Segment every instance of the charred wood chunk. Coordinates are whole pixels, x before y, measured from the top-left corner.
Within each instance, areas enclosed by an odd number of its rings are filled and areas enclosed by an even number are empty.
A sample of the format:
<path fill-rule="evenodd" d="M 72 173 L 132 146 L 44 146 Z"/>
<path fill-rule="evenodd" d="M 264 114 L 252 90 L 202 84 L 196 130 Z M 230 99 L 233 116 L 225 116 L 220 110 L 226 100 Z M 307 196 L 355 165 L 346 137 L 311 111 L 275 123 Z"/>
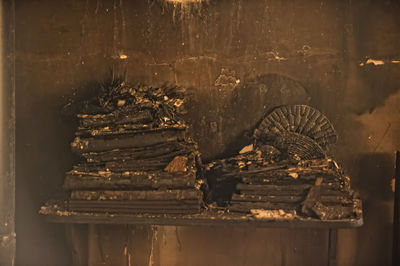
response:
<path fill-rule="evenodd" d="M 327 206 L 322 203 L 323 202 L 316 201 L 310 208 L 317 217 L 322 220 L 335 220 L 339 219 L 350 218 L 354 216 L 354 211 L 353 206 L 343 206 L 339 205 Z"/>
<path fill-rule="evenodd" d="M 187 164 L 188 162 L 188 158 L 185 156 L 177 156 L 165 167 L 164 171 L 172 173 L 179 172 L 186 172 L 188 168 Z"/>
<path fill-rule="evenodd" d="M 315 185 L 311 187 L 310 188 L 306 197 L 303 203 L 302 204 L 302 212 L 307 215 L 312 216 L 313 212 L 312 213 L 312 208 L 315 204 L 315 203 L 320 201 L 321 199 L 321 190 L 322 178 L 319 178 L 315 180 Z"/>
<path fill-rule="evenodd" d="M 302 204 L 301 212 L 309 216 L 316 216 L 322 220 L 333 220 L 347 218 L 354 216 L 354 210 L 351 204 L 353 202 L 350 197 L 349 201 L 347 205 L 343 206 L 342 202 L 335 204 L 337 202 L 329 202 L 329 206 L 323 202 L 321 187 L 322 179 L 317 179 L 314 186 L 310 189 L 308 193 L 306 198 Z"/>

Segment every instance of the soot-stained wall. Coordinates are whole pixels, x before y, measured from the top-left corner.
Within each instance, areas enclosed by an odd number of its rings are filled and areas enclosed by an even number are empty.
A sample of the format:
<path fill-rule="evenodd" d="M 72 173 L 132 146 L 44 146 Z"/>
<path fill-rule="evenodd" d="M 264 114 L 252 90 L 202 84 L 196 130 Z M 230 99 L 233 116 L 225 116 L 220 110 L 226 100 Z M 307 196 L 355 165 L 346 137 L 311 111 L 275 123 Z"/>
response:
<path fill-rule="evenodd" d="M 127 73 L 127 81 L 157 85 L 169 83 L 193 88 L 193 100 L 188 117 L 192 125 L 191 134 L 198 143 L 205 161 L 232 154 L 247 143 L 246 135 L 267 110 L 277 105 L 291 103 L 307 103 L 321 110 L 334 124 L 340 137 L 337 144 L 329 153 L 343 165 L 364 201 L 365 225 L 359 229 L 339 230 L 337 265 L 389 265 L 391 256 L 392 194 L 390 184 L 393 173 L 394 151 L 400 147 L 400 15 L 400 7 L 398 1 L 342 1 L 212 0 L 183 5 L 156 0 L 16 1 L 16 87 L 17 211 L 17 265 L 72 265 L 72 256 L 63 225 L 46 224 L 37 212 L 47 199 L 61 197 L 64 172 L 70 169 L 74 160 L 69 145 L 73 138 L 75 124 L 62 114 L 64 105 L 87 97 L 96 91 L 89 84 L 107 77 L 110 69 Z M 316 230 L 171 227 L 133 228 L 127 226 L 89 227 L 92 242 L 113 244 L 113 254 L 99 254 L 89 248 L 88 254 L 91 265 L 106 262 L 125 265 L 131 260 L 137 264 L 174 265 L 325 265 L 328 259 L 328 230 Z M 120 242 L 128 237 L 137 250 L 124 250 Z"/>

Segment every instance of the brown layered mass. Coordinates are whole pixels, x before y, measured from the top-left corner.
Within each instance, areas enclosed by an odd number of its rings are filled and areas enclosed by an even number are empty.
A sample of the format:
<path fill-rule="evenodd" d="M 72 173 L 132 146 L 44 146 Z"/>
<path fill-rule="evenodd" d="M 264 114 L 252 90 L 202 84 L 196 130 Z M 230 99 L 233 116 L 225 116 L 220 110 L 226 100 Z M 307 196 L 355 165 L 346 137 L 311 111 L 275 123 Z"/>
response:
<path fill-rule="evenodd" d="M 332 126 L 324 116 L 314 109 L 302 105 L 300 106 L 285 106 L 274 110 L 271 114 L 266 116 L 255 131 L 254 138 L 254 143 L 243 148 L 237 156 L 212 162 L 206 166 L 206 176 L 211 188 L 210 196 L 218 205 L 227 207 L 230 212 L 251 214 L 258 218 L 275 219 L 281 218 L 290 219 L 297 216 L 315 218 L 326 220 L 355 219 L 361 216 L 361 202 L 350 187 L 350 181 L 336 162 L 325 155 L 326 145 L 337 138 Z"/>
<path fill-rule="evenodd" d="M 202 194 L 199 189 L 200 183 L 196 176 L 199 159 L 197 145 L 186 136 L 187 127 L 181 116 L 184 112 L 185 90 L 175 87 L 162 87 L 156 88 L 145 86 L 129 86 L 119 80 L 102 85 L 101 92 L 96 98 L 84 103 L 81 113 L 77 115 L 79 126 L 74 140 L 71 145 L 73 152 L 77 153 L 82 159 L 72 170 L 66 173 L 64 188 L 71 191 L 71 197 L 67 204 L 69 211 L 121 213 L 151 213 L 158 214 L 165 213 L 182 214 L 199 212 L 202 201 Z"/>

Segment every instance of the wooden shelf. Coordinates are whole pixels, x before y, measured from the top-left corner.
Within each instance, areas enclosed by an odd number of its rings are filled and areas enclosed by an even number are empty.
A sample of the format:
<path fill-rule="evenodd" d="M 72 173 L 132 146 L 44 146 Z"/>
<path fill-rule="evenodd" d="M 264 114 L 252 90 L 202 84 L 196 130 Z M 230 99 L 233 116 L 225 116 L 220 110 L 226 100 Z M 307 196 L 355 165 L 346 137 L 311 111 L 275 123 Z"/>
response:
<path fill-rule="evenodd" d="M 83 224 L 126 224 L 149 225 L 191 226 L 221 226 L 225 227 L 232 226 L 267 227 L 294 228 L 323 228 L 327 229 L 344 228 L 352 228 L 361 226 L 364 223 L 361 215 L 359 219 L 347 219 L 324 221 L 317 219 L 305 218 L 300 216 L 296 216 L 292 219 L 287 220 L 277 219 L 262 219 L 249 215 L 243 215 L 207 210 L 197 214 L 176 215 L 166 214 L 155 215 L 145 214 L 122 214 L 100 213 L 70 212 L 59 207 L 59 204 L 56 208 L 46 207 L 40 212 L 44 215 L 46 221 L 56 223 Z"/>

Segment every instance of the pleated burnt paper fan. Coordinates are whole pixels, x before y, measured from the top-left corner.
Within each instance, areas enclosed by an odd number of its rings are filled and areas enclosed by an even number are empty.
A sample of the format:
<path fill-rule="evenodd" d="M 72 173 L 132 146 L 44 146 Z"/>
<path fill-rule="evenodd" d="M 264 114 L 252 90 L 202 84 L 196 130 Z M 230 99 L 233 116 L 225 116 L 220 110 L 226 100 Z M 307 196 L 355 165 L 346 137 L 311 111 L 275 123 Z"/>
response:
<path fill-rule="evenodd" d="M 276 108 L 264 118 L 254 132 L 254 139 L 259 142 L 264 142 L 269 139 L 271 135 L 277 135 L 289 132 L 296 133 L 310 138 L 316 142 L 321 148 L 325 150 L 328 144 L 334 144 L 337 140 L 337 135 L 332 124 L 330 122 L 325 115 L 324 115 L 319 111 L 307 105 L 287 105 Z"/>
<path fill-rule="evenodd" d="M 320 159 L 325 158 L 325 153 L 323 149 L 312 139 L 306 136 L 297 133 L 291 132 L 286 132 L 275 136 L 272 145 L 285 154 L 290 158 L 298 160 L 305 160 Z"/>

